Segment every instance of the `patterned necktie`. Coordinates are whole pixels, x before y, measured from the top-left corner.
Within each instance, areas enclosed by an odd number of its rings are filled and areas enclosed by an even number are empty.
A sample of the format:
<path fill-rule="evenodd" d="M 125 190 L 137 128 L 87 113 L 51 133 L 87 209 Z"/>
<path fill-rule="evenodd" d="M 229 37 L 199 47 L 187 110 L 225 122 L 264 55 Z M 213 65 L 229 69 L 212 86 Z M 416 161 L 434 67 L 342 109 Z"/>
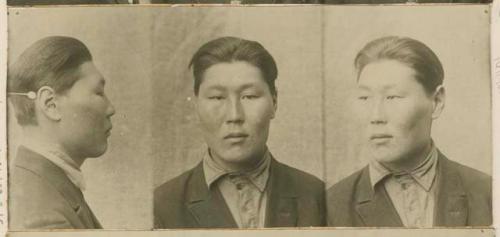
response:
<path fill-rule="evenodd" d="M 259 220 L 258 208 L 259 202 L 258 201 L 259 194 L 259 190 L 252 184 L 248 178 L 240 175 L 238 176 L 230 176 L 231 182 L 235 184 L 237 190 L 239 195 L 238 198 L 238 205 L 240 216 L 241 224 L 240 228 L 256 228 L 258 224 Z"/>
<path fill-rule="evenodd" d="M 425 218 L 424 206 L 423 201 L 420 196 L 418 190 L 418 185 L 411 175 L 406 174 L 403 175 L 396 175 L 395 178 L 397 182 L 401 185 L 403 201 L 404 208 L 406 212 L 407 227 L 424 227 L 424 222 L 423 218 Z"/>

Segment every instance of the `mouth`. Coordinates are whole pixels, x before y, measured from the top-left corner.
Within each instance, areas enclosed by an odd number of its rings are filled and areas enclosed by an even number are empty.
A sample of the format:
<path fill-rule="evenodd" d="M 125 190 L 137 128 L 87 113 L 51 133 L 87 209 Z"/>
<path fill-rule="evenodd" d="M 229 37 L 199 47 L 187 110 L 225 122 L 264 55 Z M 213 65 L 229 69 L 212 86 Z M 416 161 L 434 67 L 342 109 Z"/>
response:
<path fill-rule="evenodd" d="M 393 138 L 393 136 L 389 134 L 374 134 L 370 136 L 370 140 L 372 141 L 379 142 L 386 141 Z"/>
<path fill-rule="evenodd" d="M 226 140 L 232 142 L 241 142 L 245 140 L 249 135 L 245 133 L 242 133 L 239 132 L 235 133 L 229 133 L 228 135 L 224 136 L 224 140 Z"/>
<path fill-rule="evenodd" d="M 112 126 L 110 128 L 105 131 L 106 136 L 108 136 L 108 138 L 111 134 Z"/>

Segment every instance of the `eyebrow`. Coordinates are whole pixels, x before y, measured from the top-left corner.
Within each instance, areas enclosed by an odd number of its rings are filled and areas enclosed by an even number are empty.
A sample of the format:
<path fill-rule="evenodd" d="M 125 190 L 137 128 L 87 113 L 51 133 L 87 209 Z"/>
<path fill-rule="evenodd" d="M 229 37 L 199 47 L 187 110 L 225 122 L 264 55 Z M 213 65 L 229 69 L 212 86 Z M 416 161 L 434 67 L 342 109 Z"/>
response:
<path fill-rule="evenodd" d="M 388 84 L 390 85 L 386 85 L 381 88 L 384 90 L 386 90 L 391 89 L 397 86 L 394 84 Z M 363 85 L 358 85 L 358 89 L 367 90 L 371 90 L 371 88 L 367 86 Z"/>
<path fill-rule="evenodd" d="M 219 84 L 217 84 L 207 87 L 207 89 L 212 90 L 225 90 L 227 87 L 224 86 Z M 258 88 L 254 85 L 256 84 L 250 83 L 246 83 L 248 84 L 244 84 L 238 88 L 241 90 L 244 90 L 250 88 Z"/>

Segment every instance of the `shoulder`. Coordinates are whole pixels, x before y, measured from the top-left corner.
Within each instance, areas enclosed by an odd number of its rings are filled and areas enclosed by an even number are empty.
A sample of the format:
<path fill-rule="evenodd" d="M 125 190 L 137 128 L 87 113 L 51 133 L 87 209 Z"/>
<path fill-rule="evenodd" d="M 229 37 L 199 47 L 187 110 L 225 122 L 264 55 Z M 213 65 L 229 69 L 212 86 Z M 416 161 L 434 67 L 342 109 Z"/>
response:
<path fill-rule="evenodd" d="M 26 169 L 15 167 L 10 177 L 9 203 L 10 223 L 11 228 L 16 229 L 51 228 L 74 228 L 66 217 L 73 216 L 74 211 L 61 193 L 54 186 L 44 179 L 43 174 L 38 174 Z"/>
<path fill-rule="evenodd" d="M 344 178 L 332 186 L 327 190 L 327 199 L 328 203 L 342 203 L 351 201 L 353 196 L 356 191 L 356 187 L 358 186 L 359 181 L 363 175 L 368 175 L 368 171 L 367 167 L 359 170 Z"/>
<path fill-rule="evenodd" d="M 184 191 L 187 187 L 189 182 L 192 178 L 194 173 L 201 169 L 201 165 L 195 167 L 168 181 L 155 188 L 154 192 L 154 196 L 155 204 L 161 200 L 161 204 L 169 203 L 164 200 L 173 201 L 177 199 L 179 201 L 183 200 L 182 195 L 186 193 Z"/>
<path fill-rule="evenodd" d="M 287 179 L 290 184 L 295 186 L 306 192 L 309 190 L 311 191 L 318 190 L 324 191 L 324 182 L 318 178 L 306 172 L 300 170 L 279 162 L 275 160 L 274 168 L 281 178 Z"/>
<path fill-rule="evenodd" d="M 12 197 L 21 200 L 30 200 L 31 202 L 44 203 L 42 202 L 51 203 L 59 203 L 55 200 L 63 199 L 63 197 L 58 189 L 45 178 L 45 174 L 41 173 L 37 173 L 34 171 L 20 167 L 14 167 L 9 178 L 10 186 L 10 193 Z"/>
<path fill-rule="evenodd" d="M 462 183 L 463 187 L 469 192 L 477 194 L 484 193 L 490 195 L 492 186 L 492 180 L 491 176 L 484 173 L 480 171 L 451 160 L 446 158 L 442 160 L 445 164 L 443 168 L 448 169 L 452 172 L 458 174 Z"/>

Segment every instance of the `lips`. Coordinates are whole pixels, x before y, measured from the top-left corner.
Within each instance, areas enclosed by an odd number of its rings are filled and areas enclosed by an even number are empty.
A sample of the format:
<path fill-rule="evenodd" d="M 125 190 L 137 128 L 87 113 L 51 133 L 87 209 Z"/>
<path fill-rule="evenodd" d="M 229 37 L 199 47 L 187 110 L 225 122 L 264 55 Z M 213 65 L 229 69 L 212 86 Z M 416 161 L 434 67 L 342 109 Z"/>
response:
<path fill-rule="evenodd" d="M 244 140 L 248 137 L 248 134 L 240 132 L 233 132 L 235 133 L 230 133 L 225 136 L 224 135 L 224 140 L 230 141 L 233 142 L 240 142 Z"/>
<path fill-rule="evenodd" d="M 393 138 L 393 136 L 389 134 L 385 134 L 379 133 L 381 134 L 374 134 L 370 136 L 370 140 L 378 141 L 383 140 L 387 140 Z"/>
<path fill-rule="evenodd" d="M 105 136 L 110 136 L 111 135 L 112 125 L 110 128 L 106 130 L 105 134 L 107 135 Z"/>

